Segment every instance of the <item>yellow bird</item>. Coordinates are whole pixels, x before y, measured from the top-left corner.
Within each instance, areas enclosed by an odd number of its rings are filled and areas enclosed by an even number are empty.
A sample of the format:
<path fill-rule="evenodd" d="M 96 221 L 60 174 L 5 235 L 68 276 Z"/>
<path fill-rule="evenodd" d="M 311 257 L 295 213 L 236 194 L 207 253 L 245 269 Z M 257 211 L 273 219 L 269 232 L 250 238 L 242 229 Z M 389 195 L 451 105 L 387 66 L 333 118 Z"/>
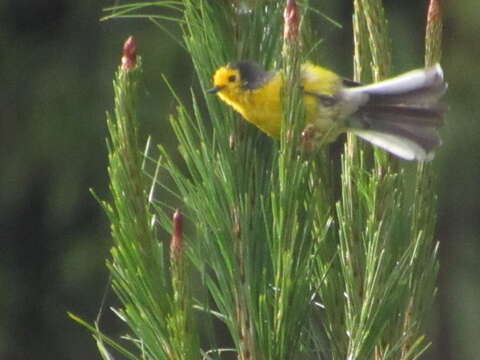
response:
<path fill-rule="evenodd" d="M 338 135 L 348 131 L 401 158 L 409 160 L 429 160 L 433 158 L 434 150 L 442 143 L 437 130 L 442 126 L 446 106 L 438 102 L 447 88 L 440 65 L 412 71 L 384 81 L 365 86 L 343 79 L 332 71 L 307 62 L 301 66 L 301 76 L 300 83 L 304 94 L 303 99 L 306 116 L 306 130 L 316 142 L 329 142 L 335 140 Z M 219 68 L 213 76 L 213 88 L 207 92 L 215 93 L 225 102 L 242 115 L 244 119 L 254 124 L 262 131 L 275 138 L 280 136 L 282 113 L 281 91 L 284 81 L 282 72 L 267 72 L 256 63 L 251 61 L 242 61 Z"/>

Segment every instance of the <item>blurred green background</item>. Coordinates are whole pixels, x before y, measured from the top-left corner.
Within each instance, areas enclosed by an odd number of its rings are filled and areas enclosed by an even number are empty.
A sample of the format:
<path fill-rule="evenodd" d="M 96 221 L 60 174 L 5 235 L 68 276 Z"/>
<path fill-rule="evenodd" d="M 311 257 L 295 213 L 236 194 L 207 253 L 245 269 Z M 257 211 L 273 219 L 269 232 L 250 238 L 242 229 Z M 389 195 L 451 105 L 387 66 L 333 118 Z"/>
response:
<path fill-rule="evenodd" d="M 189 87 L 196 82 L 188 54 L 161 30 L 145 20 L 117 20 L 99 22 L 103 9 L 114 2 L 60 0 L 7 0 L 0 3 L 0 145 L 0 233 L 2 249 L 0 253 L 0 359 L 94 359 L 100 357 L 88 332 L 67 318 L 66 312 L 71 311 L 91 321 L 95 319 L 108 279 L 105 263 L 110 245 L 107 219 L 87 189 L 94 188 L 101 198 L 107 198 L 105 110 L 112 108 L 112 76 L 120 60 L 122 43 L 131 33 L 137 37 L 145 73 L 141 112 L 142 132 L 153 135 L 155 141 L 176 146 L 166 118 L 174 108 L 174 103 L 161 78 L 165 73 L 182 97 L 187 99 Z M 451 109 L 443 133 L 444 143 L 434 163 L 438 176 L 439 209 L 438 238 L 441 242 L 440 255 L 439 295 L 432 316 L 430 334 L 433 345 L 426 358 L 441 360 L 463 360 L 478 359 L 480 326 L 480 157 L 480 122 L 478 118 L 480 86 L 480 1 L 464 0 L 445 3 L 445 36 L 443 65 L 449 85 L 448 101 Z M 391 1 L 385 1 L 392 29 L 395 73 L 422 65 L 424 24 L 426 1 L 415 0 Z M 345 26 L 341 30 L 325 22 L 316 24 L 325 41 L 319 51 L 320 62 L 347 76 L 351 75 L 352 50 L 350 1 L 323 0 L 314 2 L 321 10 Z M 112 334 L 121 334 L 121 324 L 107 311 L 102 322 L 103 329 Z M 175 25 L 164 23 L 170 30 L 179 33 Z M 116 303 L 111 295 L 107 303 Z"/>

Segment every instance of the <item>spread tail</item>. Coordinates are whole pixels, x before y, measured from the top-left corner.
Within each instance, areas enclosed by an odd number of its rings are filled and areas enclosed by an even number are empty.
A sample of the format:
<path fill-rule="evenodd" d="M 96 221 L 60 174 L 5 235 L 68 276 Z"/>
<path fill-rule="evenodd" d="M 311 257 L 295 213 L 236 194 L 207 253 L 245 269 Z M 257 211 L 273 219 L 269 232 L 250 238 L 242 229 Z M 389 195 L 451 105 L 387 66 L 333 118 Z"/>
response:
<path fill-rule="evenodd" d="M 348 99 L 355 99 L 360 104 L 356 111 L 350 116 L 349 124 L 349 130 L 358 136 L 401 158 L 409 160 L 432 160 L 435 149 L 442 143 L 437 129 L 443 125 L 443 118 L 447 109 L 445 105 L 438 102 L 447 89 L 447 84 L 444 82 L 442 68 L 438 65 L 429 68 L 413 71 L 388 80 L 370 85 L 344 89 L 344 96 Z"/>

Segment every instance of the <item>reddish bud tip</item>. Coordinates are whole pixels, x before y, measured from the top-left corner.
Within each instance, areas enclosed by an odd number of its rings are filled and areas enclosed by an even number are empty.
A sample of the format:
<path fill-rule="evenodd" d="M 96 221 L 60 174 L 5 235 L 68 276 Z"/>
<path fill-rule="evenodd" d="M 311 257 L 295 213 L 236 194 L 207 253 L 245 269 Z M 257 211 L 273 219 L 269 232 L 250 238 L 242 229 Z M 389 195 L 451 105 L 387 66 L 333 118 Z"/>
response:
<path fill-rule="evenodd" d="M 170 253 L 173 258 L 177 258 L 181 253 L 183 246 L 183 217 L 178 208 L 174 213 L 172 217 L 173 223 L 172 235 L 170 245 Z"/>
<path fill-rule="evenodd" d="M 124 70 L 129 70 L 136 66 L 136 54 L 137 46 L 135 38 L 131 35 L 125 42 L 123 46 L 123 51 L 121 61 L 123 71 Z"/>
<path fill-rule="evenodd" d="M 440 0 L 430 0 L 428 9 L 427 22 L 429 24 L 433 23 L 438 21 L 441 15 L 441 13 Z"/>
<path fill-rule="evenodd" d="M 299 24 L 300 20 L 299 11 L 297 4 L 295 0 L 286 0 L 286 5 L 284 9 L 284 40 L 292 42 L 296 41 L 298 37 L 299 29 Z"/>
<path fill-rule="evenodd" d="M 307 126 L 301 133 L 301 137 L 302 141 L 309 141 L 313 140 L 314 134 L 313 127 L 311 126 Z"/>
<path fill-rule="evenodd" d="M 315 130 L 314 126 L 310 124 L 305 127 L 301 133 L 300 138 L 301 136 L 301 143 L 304 151 L 311 152 L 315 147 Z"/>

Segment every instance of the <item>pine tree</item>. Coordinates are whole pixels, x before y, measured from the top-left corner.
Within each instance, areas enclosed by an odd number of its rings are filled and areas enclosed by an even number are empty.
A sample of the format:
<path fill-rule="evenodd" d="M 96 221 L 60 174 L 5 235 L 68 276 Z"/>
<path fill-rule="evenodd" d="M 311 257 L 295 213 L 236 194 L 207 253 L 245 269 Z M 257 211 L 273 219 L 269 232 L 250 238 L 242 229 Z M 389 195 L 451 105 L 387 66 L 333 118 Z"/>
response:
<path fill-rule="evenodd" d="M 114 290 L 123 305 L 116 312 L 129 328 L 128 342 L 138 349 L 130 350 L 104 335 L 97 327 L 91 327 L 104 359 L 113 358 L 106 343 L 130 359 L 216 359 L 235 358 L 243 360 L 340 359 L 417 359 L 429 345 L 424 336 L 424 320 L 434 298 L 437 267 L 437 247 L 433 240 L 436 201 L 432 184 L 434 177 L 432 168 L 419 163 L 414 186 L 406 180 L 405 171 L 399 161 L 348 136 L 341 156 L 325 146 L 313 152 L 302 152 L 303 107 L 298 78 L 299 65 L 310 56 L 315 37 L 310 25 L 312 15 L 319 14 L 308 1 L 236 1 L 187 0 L 125 5 L 115 8 L 114 16 L 132 16 L 147 6 L 174 9 L 180 14 L 176 20 L 183 30 L 183 43 L 190 55 L 202 89 L 210 87 L 212 71 L 234 59 L 255 59 L 268 68 L 282 68 L 286 75 L 281 141 L 272 140 L 253 128 L 215 98 L 193 91 L 191 112 L 172 91 L 179 104 L 171 119 L 183 165 L 176 164 L 167 150 L 159 146 L 159 157 L 154 160 L 150 144 L 142 153 L 136 119 L 138 82 L 142 62 L 133 56 L 132 43 L 125 48 L 124 60 L 114 81 L 115 110 L 108 118 L 111 203 L 102 202 L 111 222 L 113 246 L 108 264 Z M 354 80 L 380 80 L 390 75 L 391 47 L 386 16 L 380 0 L 354 0 Z M 427 26 L 426 63 L 431 64 L 440 59 L 441 23 L 438 0 L 431 0 Z M 171 220 L 172 208 L 161 201 L 162 190 L 174 195 L 182 205 Z M 215 328 L 225 327 L 232 346 L 225 348 L 219 347 Z M 159 228 L 172 232 L 171 240 L 161 238 Z M 171 188 L 160 173 L 168 175 L 175 185 Z M 206 103 L 206 112 L 199 104 Z"/>

